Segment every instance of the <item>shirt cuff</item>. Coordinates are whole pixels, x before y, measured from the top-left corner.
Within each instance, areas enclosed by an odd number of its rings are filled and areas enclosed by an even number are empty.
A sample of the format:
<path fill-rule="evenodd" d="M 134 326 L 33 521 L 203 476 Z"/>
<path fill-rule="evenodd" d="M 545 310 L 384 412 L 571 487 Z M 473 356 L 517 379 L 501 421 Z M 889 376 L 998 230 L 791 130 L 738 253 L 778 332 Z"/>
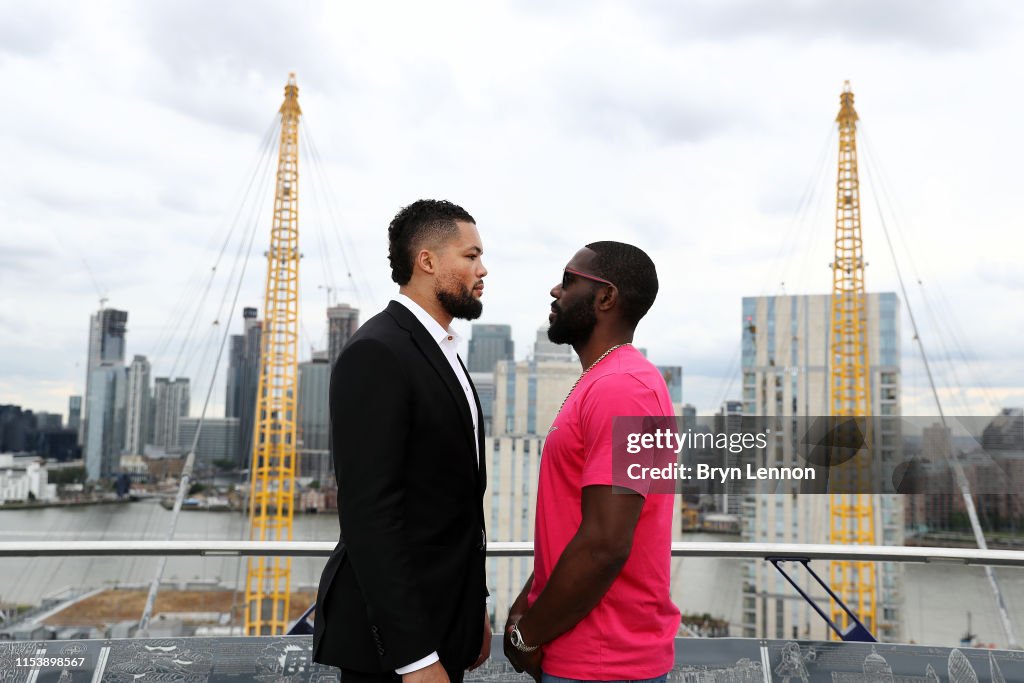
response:
<path fill-rule="evenodd" d="M 439 657 L 436 651 L 429 655 L 408 665 L 395 670 L 396 674 L 401 675 L 411 673 L 424 668 L 434 663 L 439 661 Z"/>

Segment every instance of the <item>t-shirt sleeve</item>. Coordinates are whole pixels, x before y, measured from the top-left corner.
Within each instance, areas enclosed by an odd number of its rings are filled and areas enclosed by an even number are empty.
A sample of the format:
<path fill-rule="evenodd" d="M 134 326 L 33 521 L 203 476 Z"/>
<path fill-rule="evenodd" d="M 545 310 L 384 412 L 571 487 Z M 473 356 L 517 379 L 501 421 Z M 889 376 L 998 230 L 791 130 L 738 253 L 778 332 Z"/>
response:
<path fill-rule="evenodd" d="M 613 451 L 614 447 L 613 426 L 616 417 L 662 416 L 656 392 L 630 374 L 615 374 L 600 378 L 592 384 L 581 402 L 580 419 L 584 450 L 584 462 L 581 486 L 606 485 L 623 485 L 621 477 L 613 477 Z M 624 485 L 646 497 L 650 484 L 649 480 L 638 480 Z M 619 447 L 625 449 L 625 443 L 621 443 Z"/>

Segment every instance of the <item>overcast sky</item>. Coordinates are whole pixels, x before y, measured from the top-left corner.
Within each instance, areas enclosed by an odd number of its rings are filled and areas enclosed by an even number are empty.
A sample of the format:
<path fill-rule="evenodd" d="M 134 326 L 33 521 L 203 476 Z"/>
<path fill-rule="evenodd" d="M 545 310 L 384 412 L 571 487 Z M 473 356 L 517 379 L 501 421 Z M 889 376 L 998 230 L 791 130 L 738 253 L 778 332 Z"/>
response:
<path fill-rule="evenodd" d="M 272 124 L 289 71 L 297 73 L 305 134 L 322 156 L 322 179 L 307 163 L 302 172 L 302 355 L 323 346 L 328 287 L 370 316 L 394 293 L 386 262 L 386 226 L 398 208 L 420 197 L 448 198 L 477 218 L 489 270 L 482 321 L 512 324 L 519 358 L 525 356 L 549 309 L 548 291 L 573 253 L 586 242 L 615 238 L 647 249 L 659 268 L 662 292 L 635 339 L 655 362 L 684 367 L 684 399 L 707 413 L 737 394 L 742 296 L 829 292 L 836 152 L 834 120 L 844 79 L 851 80 L 862 125 L 863 220 L 869 291 L 897 291 L 896 271 L 882 232 L 876 198 L 882 206 L 950 414 L 985 413 L 1004 405 L 1024 406 L 1024 278 L 1021 210 L 1023 6 L 1013 2 L 920 0 L 844 3 L 807 0 L 672 2 L 436 2 L 426 3 L 284 2 L 174 0 L 165 2 L 0 2 L 0 151 L 0 402 L 65 414 L 68 395 L 83 392 L 89 316 L 103 298 L 129 313 L 127 352 L 151 357 L 155 376 L 174 372 L 194 377 L 193 414 L 199 411 L 213 361 L 200 368 L 222 300 L 248 212 L 260 225 L 231 327 L 239 332 L 242 305 L 262 306 L 270 190 L 244 203 L 243 188 L 258 171 L 262 140 Z M 904 306 L 902 323 L 904 414 L 934 414 Z M 210 414 L 222 415 L 223 380 L 215 387 Z M 219 264 L 204 307 L 197 309 L 212 265 Z M 179 341 L 195 315 L 194 341 Z M 240 211 L 243 225 L 226 238 Z"/>

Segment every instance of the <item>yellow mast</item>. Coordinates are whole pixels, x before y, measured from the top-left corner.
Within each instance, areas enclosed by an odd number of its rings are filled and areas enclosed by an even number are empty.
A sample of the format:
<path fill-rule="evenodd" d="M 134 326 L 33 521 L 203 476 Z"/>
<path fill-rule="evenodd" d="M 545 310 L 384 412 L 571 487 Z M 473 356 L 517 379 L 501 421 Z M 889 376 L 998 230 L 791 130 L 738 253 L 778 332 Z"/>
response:
<path fill-rule="evenodd" d="M 841 107 L 836 119 L 839 129 L 839 148 L 837 190 L 835 247 L 831 304 L 830 369 L 830 412 L 835 418 L 850 417 L 867 418 L 871 413 L 864 256 L 861 229 L 856 134 L 857 115 L 850 83 L 846 80 L 841 97 Z M 871 440 L 870 419 L 857 420 L 867 450 L 843 466 L 838 474 L 841 492 L 830 496 L 831 512 L 830 543 L 838 545 L 846 544 L 871 545 L 875 542 L 874 505 L 867 480 L 870 468 Z M 876 581 L 874 564 L 869 562 L 833 561 L 830 568 L 831 586 L 873 634 L 876 628 Z M 833 604 L 832 619 L 842 627 L 847 626 L 845 613 Z"/>
<path fill-rule="evenodd" d="M 292 72 L 285 88 L 285 99 L 280 108 L 281 130 L 270 248 L 267 253 L 267 272 L 264 305 L 265 319 L 261 341 L 260 367 L 252 455 L 249 512 L 251 541 L 292 541 L 297 447 L 296 417 L 298 330 L 298 274 L 300 255 L 298 247 L 298 127 L 301 110 L 297 100 L 298 88 Z M 245 623 L 246 635 L 275 635 L 284 633 L 288 623 L 291 559 L 286 557 L 256 557 L 248 559 Z"/>

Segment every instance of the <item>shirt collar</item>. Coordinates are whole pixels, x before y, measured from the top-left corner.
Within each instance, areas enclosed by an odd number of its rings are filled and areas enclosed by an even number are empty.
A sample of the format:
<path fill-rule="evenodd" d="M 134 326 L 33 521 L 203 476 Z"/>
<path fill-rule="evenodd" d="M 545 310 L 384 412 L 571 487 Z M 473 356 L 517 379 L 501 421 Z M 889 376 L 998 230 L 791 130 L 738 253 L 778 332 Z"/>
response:
<path fill-rule="evenodd" d="M 392 299 L 407 308 L 425 328 L 430 336 L 439 344 L 457 344 L 461 339 L 459 335 L 453 330 L 451 326 L 446 331 L 422 306 L 406 295 L 399 293 Z"/>

